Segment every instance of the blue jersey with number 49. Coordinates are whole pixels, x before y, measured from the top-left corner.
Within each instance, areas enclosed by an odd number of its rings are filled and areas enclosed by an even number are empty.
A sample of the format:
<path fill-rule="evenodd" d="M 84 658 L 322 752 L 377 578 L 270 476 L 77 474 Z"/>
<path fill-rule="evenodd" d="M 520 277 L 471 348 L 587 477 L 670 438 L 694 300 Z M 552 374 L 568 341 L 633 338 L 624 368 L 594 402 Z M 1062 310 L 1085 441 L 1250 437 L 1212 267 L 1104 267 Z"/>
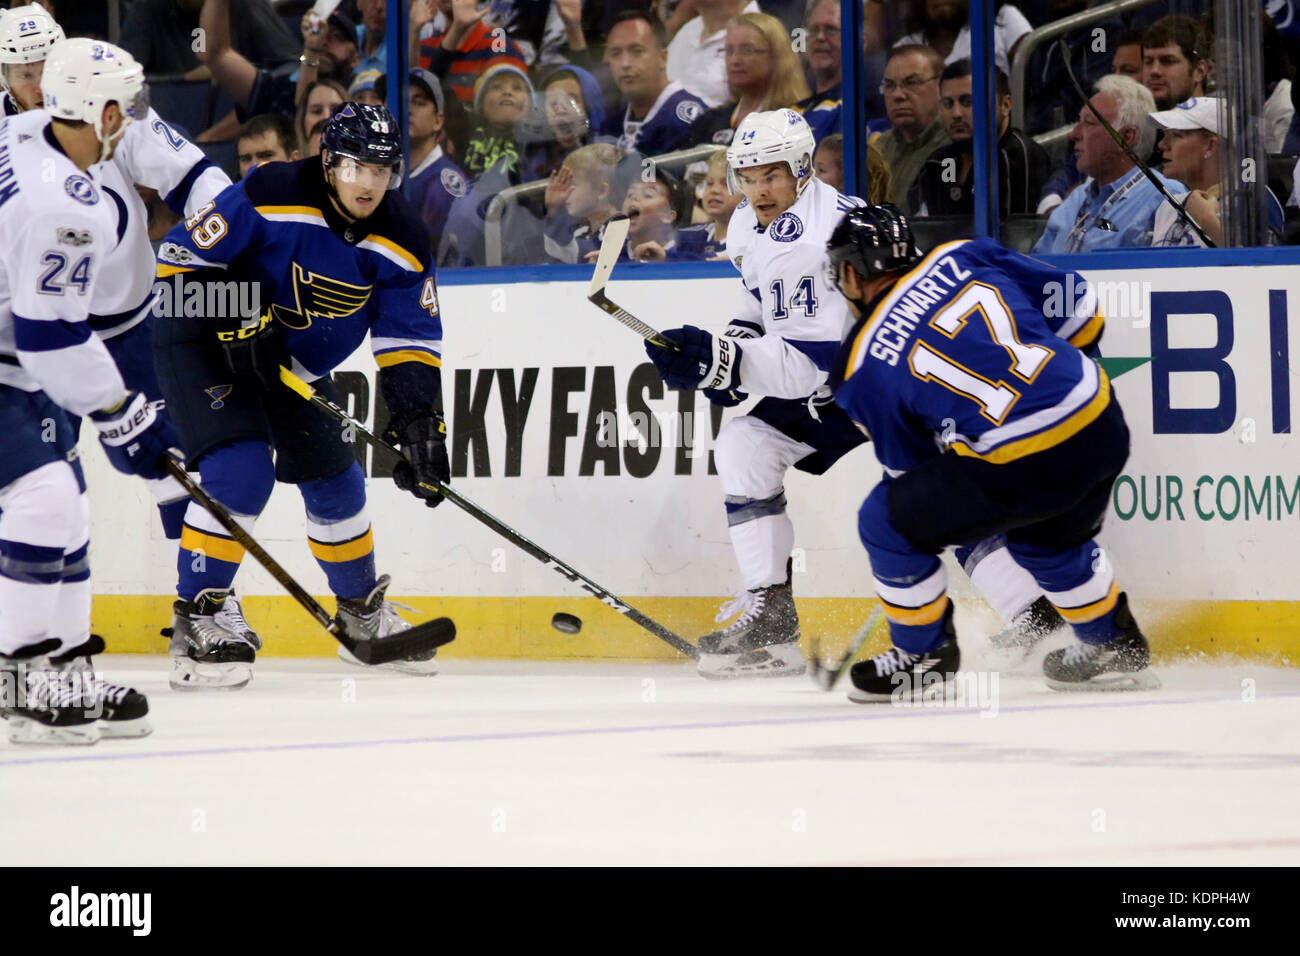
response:
<path fill-rule="evenodd" d="M 941 244 L 870 307 L 843 344 L 834 376 L 837 403 L 869 434 L 883 467 L 891 474 L 899 474 L 946 450 L 1002 464 L 1059 444 L 1093 421 L 1110 401 L 1109 384 L 1099 365 L 1082 352 L 1096 345 L 1105 323 L 1093 289 L 1083 277 L 1005 249 L 992 240 L 980 239 Z"/>

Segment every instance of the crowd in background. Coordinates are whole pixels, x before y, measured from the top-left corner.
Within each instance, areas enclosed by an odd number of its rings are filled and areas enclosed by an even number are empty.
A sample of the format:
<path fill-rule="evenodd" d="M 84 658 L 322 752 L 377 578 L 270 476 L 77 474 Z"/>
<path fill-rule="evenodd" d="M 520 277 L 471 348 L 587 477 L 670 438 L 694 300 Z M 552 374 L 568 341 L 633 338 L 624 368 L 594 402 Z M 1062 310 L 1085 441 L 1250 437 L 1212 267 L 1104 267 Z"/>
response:
<path fill-rule="evenodd" d="M 120 40 L 157 82 L 208 81 L 228 99 L 206 129 L 183 129 L 200 144 L 233 143 L 241 176 L 256 164 L 318 154 L 320 132 L 332 109 L 347 100 L 387 100 L 388 1 L 408 4 L 410 157 L 402 189 L 428 225 L 440 266 L 586 261 L 598 248 L 606 221 L 620 212 L 633 220 L 626 256 L 644 261 L 723 258 L 729 213 L 739 200 L 726 187 L 724 147 L 751 111 L 791 108 L 804 114 L 817 139 L 817 176 L 843 189 L 840 0 L 346 0 L 323 22 L 304 0 L 128 0 Z M 1027 0 L 996 5 L 998 191 L 1001 217 L 1031 217 L 1034 250 L 1059 253 L 1115 246 L 1200 244 L 1185 217 L 1164 200 L 1082 105 L 1066 75 L 1060 47 L 1047 43 L 1034 50 L 1026 72 L 1025 128 L 1015 127 L 1008 79 L 1015 50 L 1033 28 L 1098 4 L 1089 0 Z M 967 0 L 863 1 L 866 76 L 857 92 L 868 112 L 867 197 L 968 232 L 977 191 L 989 185 L 973 182 L 971 48 Z M 1067 35 L 1077 75 L 1095 107 L 1167 181 L 1176 201 L 1218 232 L 1218 111 L 1194 101 L 1214 102 L 1213 25 L 1208 2 L 1158 2 Z M 1292 56 L 1300 49 L 1300 26 L 1265 18 L 1263 91 L 1266 151 L 1300 152 L 1300 130 L 1293 131 Z M 1073 124 L 1067 140 L 1049 154 L 1033 137 Z M 1270 198 L 1270 228 L 1284 234 L 1282 206 Z M 1291 197 L 1289 168 L 1272 186 L 1280 200 Z M 695 148 L 690 162 L 645 160 Z"/>

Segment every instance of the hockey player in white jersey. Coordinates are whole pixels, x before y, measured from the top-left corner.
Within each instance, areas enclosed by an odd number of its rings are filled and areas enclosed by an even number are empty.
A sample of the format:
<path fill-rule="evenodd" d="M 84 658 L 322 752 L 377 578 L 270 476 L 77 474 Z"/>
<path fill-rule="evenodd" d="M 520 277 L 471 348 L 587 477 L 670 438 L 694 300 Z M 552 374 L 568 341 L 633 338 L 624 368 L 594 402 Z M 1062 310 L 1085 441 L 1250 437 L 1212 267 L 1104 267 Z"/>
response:
<path fill-rule="evenodd" d="M 88 322 L 94 289 L 109 250 L 116 244 L 116 220 L 93 168 L 110 158 L 128 126 L 146 115 L 143 70 L 127 53 L 107 43 L 75 38 L 52 46 L 42 80 L 48 112 L 34 111 L 0 122 L 0 432 L 6 437 L 0 463 L 0 714 L 7 718 L 12 742 L 92 744 L 102 735 L 127 736 L 148 733 L 147 702 L 142 694 L 95 679 L 88 658 L 103 649 L 103 641 L 90 634 L 91 591 L 87 561 L 88 521 L 84 482 L 67 413 L 90 417 L 113 466 L 148 479 L 161 478 L 171 427 L 141 392 L 127 389 L 112 358 Z"/>
<path fill-rule="evenodd" d="M 867 439 L 832 399 L 827 380 L 840 341 L 855 321 L 845 302 L 827 283 L 826 242 L 845 212 L 863 204 L 815 178 L 812 166 L 814 136 L 800 113 L 788 109 L 750 114 L 741 124 L 727 153 L 729 185 L 745 195 L 728 226 L 727 254 L 741 273 L 743 287 L 730 324 L 719 337 L 691 325 L 662 333 L 680 346 L 675 352 L 647 343 L 646 350 L 668 386 L 702 389 L 714 403 L 734 407 L 753 394 L 764 396 L 748 413 L 728 420 L 717 437 L 714 456 L 724 493 L 729 529 L 745 589 L 721 609 L 719 624 L 734 616 L 730 625 L 700 638 L 700 673 L 705 677 L 790 676 L 805 673 L 806 662 L 798 647 L 799 622 L 792 594 L 790 555 L 794 540 L 794 526 L 787 513 L 783 482 L 789 467 L 819 475 Z M 1042 591 L 1007 555 L 1000 541 L 983 543 L 968 563 L 976 584 L 1005 619 L 1025 613 Z"/>
<path fill-rule="evenodd" d="M 130 125 L 107 162 L 95 169 L 114 218 L 115 244 L 107 251 L 92 296 L 89 325 L 107 345 L 128 387 L 143 392 L 151 403 L 161 406 L 164 399 L 155 373 L 151 341 L 152 311 L 154 304 L 155 258 L 148 234 L 148 212 L 134 184 L 154 188 L 175 213 L 188 219 L 231 184 L 229 177 L 194 145 L 175 132 L 150 108 L 140 120 Z M 38 4 L 14 8 L 0 22 L 0 80 L 5 88 L 0 110 L 7 117 L 44 106 L 40 85 L 45 58 L 51 46 L 65 36 L 59 24 Z M 180 485 L 170 476 L 147 483 L 157 504 L 166 538 L 179 540 L 189 500 Z M 237 637 L 259 647 L 261 641 L 244 619 L 241 606 L 233 593 L 218 616 L 219 623 Z M 71 420 L 74 436 L 79 430 L 79 421 Z"/>

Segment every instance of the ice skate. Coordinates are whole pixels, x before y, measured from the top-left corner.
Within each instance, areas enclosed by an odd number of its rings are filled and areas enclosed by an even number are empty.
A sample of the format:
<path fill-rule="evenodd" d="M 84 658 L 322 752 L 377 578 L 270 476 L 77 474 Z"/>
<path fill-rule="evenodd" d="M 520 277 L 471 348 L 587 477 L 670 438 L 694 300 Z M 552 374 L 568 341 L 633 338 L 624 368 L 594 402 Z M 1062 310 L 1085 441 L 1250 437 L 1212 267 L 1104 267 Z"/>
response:
<path fill-rule="evenodd" d="M 349 633 L 363 639 L 381 638 L 410 629 L 413 625 L 397 614 L 397 607 L 413 610 L 383 599 L 391 580 L 390 575 L 379 576 L 375 586 L 366 598 L 357 600 L 339 599 L 336 619 L 347 628 Z M 346 647 L 339 645 L 338 658 L 349 664 L 388 670 L 412 676 L 432 676 L 438 672 L 434 658 L 437 650 L 432 649 L 423 654 L 403 660 L 376 665 L 364 665 Z"/>
<path fill-rule="evenodd" d="M 252 645 L 255 651 L 260 651 L 263 645 L 260 637 L 249 625 L 245 619 L 242 610 L 242 606 L 234 590 L 231 588 L 221 608 L 214 616 L 217 623 L 227 630 L 242 635 L 247 642 Z"/>
<path fill-rule="evenodd" d="M 1025 610 L 1015 617 L 1005 629 L 989 637 L 989 646 L 996 650 L 1022 649 L 1028 651 L 1052 633 L 1066 626 L 1066 623 L 1057 610 L 1045 596 L 1041 596 Z"/>
<path fill-rule="evenodd" d="M 57 745 L 90 745 L 99 741 L 101 733 L 94 702 L 86 697 L 84 682 L 79 679 L 70 679 L 44 655 L 20 658 L 0 655 L 0 716 L 6 718 L 9 742 L 17 744 Z"/>
<path fill-rule="evenodd" d="M 207 589 L 199 593 L 195 601 L 175 601 L 171 628 L 162 632 L 171 638 L 169 652 L 174 663 L 169 682 L 171 687 L 178 690 L 203 689 L 233 690 L 246 686 L 251 679 L 256 650 L 252 642 L 242 633 L 223 626 L 216 618 L 229 594 L 225 590 Z"/>
<path fill-rule="evenodd" d="M 153 731 L 148 717 L 149 704 L 146 696 L 132 688 L 111 683 L 95 674 L 91 656 L 105 652 L 105 644 L 101 636 L 92 634 L 86 643 L 50 658 L 51 663 L 60 670 L 63 675 L 80 680 L 91 708 L 98 716 L 99 731 L 102 738 L 121 738 L 146 736 Z"/>
<path fill-rule="evenodd" d="M 721 622 L 738 615 L 733 623 L 701 638 L 698 645 L 700 654 L 698 668 L 701 676 L 712 679 L 797 676 L 805 674 L 807 663 L 799 648 L 800 629 L 797 611 L 793 600 L 790 574 L 788 569 L 786 583 L 746 591 L 724 604 L 716 621 Z"/>
<path fill-rule="evenodd" d="M 1044 661 L 1043 668 L 1048 688 L 1059 691 L 1101 691 L 1157 689 L 1161 682 L 1149 668 L 1149 645 L 1129 610 L 1126 593 L 1120 593 L 1113 621 L 1124 631 L 1121 635 L 1107 643 L 1098 645 L 1080 643 L 1048 653 Z"/>
<path fill-rule="evenodd" d="M 848 699 L 860 703 L 889 702 L 899 697 L 911 700 L 944 695 L 947 685 L 960 669 L 961 658 L 953 624 L 953 603 L 949 601 L 943 621 L 943 640 L 937 647 L 921 655 L 912 654 L 897 647 L 864 661 L 854 664 L 849 673 L 853 688 L 848 691 Z"/>

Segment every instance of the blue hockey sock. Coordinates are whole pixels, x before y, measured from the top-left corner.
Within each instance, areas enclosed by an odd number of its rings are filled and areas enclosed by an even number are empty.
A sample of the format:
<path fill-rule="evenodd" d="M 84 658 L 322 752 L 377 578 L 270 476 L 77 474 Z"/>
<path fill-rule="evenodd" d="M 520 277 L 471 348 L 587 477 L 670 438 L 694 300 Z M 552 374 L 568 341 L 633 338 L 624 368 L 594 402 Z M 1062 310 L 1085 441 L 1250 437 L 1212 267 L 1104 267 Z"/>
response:
<path fill-rule="evenodd" d="M 365 597 L 375 586 L 376 576 L 372 531 L 366 507 L 364 476 L 359 464 L 355 462 L 335 476 L 302 483 L 298 486 L 306 505 L 309 547 L 326 575 L 333 593 L 339 598 L 356 599 Z"/>

